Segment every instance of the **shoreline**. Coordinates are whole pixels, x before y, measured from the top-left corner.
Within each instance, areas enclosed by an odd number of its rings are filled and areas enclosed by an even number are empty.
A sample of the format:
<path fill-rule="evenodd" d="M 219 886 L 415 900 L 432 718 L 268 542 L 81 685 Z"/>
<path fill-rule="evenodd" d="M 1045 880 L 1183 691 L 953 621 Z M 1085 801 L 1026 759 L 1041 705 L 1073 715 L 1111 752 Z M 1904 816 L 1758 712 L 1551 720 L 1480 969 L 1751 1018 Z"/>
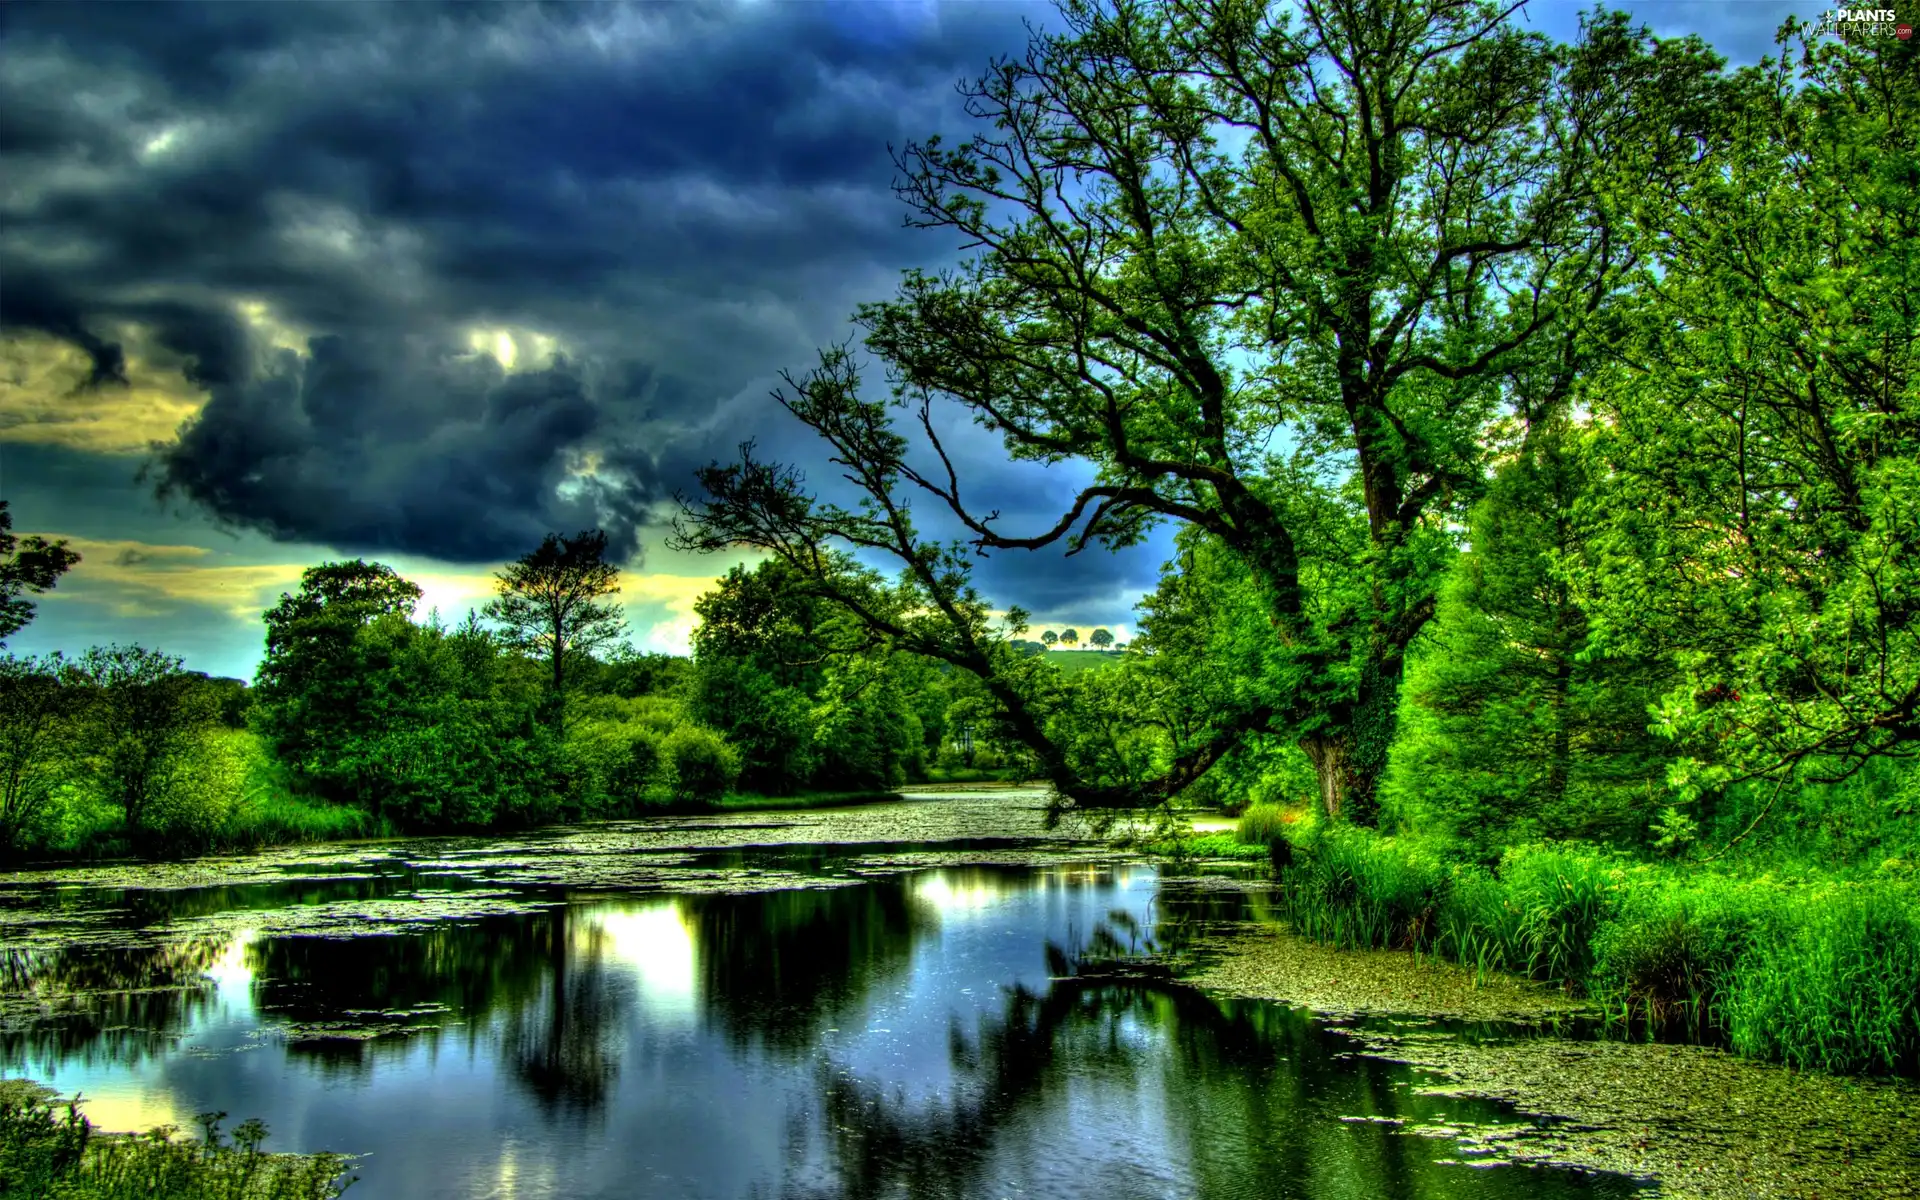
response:
<path fill-rule="evenodd" d="M 1830 1075 L 1741 1058 L 1717 1047 L 1562 1035 L 1554 1024 L 1591 1017 L 1592 1006 L 1531 981 L 1498 974 L 1475 986 L 1471 969 L 1401 950 L 1334 950 L 1276 926 L 1247 921 L 1203 941 L 1200 951 L 1210 959 L 1180 979 L 1212 995 L 1276 1002 L 1306 1011 L 1352 1042 L 1356 1054 L 1411 1065 L 1428 1077 L 1425 1094 L 1499 1101 L 1514 1107 L 1513 1125 L 1451 1131 L 1477 1162 L 1551 1165 L 1628 1175 L 1653 1184 L 1652 1195 L 1680 1200 L 1810 1200 L 1834 1196 L 1920 1197 L 1920 1083 L 1900 1079 Z M 1472 1037 L 1453 1025 L 1479 1022 Z"/>

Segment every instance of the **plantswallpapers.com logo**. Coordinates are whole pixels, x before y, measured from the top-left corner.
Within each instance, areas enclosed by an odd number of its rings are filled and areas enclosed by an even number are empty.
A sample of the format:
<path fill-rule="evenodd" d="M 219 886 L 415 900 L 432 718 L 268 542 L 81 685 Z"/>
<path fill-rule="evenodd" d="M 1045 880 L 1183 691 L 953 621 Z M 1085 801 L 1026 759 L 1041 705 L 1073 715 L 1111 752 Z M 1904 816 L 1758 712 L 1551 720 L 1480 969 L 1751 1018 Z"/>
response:
<path fill-rule="evenodd" d="M 1907 41 L 1912 35 L 1912 25 L 1902 21 L 1895 10 L 1868 8 L 1839 8 L 1823 14 L 1820 20 L 1820 29 L 1850 41 L 1872 37 L 1893 36 Z"/>

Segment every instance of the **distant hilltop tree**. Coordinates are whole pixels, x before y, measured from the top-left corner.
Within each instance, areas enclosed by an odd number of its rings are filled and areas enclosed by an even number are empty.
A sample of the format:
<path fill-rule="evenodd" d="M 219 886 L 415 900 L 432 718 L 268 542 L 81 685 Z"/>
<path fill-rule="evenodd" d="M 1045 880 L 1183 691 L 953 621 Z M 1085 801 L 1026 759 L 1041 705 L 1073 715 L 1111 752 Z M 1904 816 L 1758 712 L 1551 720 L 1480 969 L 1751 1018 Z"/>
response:
<path fill-rule="evenodd" d="M 1075 646 L 1079 640 L 1079 636 L 1076 630 L 1072 628 L 1067 628 L 1060 633 L 1059 638 L 1060 644 L 1069 647 Z"/>
<path fill-rule="evenodd" d="M 1113 645 L 1114 637 L 1110 630 L 1103 628 L 1096 628 L 1089 636 L 1090 645 L 1103 650 Z"/>
<path fill-rule="evenodd" d="M 1046 647 L 1050 648 L 1060 641 L 1059 635 L 1049 629 L 1041 635 L 1041 640 Z"/>

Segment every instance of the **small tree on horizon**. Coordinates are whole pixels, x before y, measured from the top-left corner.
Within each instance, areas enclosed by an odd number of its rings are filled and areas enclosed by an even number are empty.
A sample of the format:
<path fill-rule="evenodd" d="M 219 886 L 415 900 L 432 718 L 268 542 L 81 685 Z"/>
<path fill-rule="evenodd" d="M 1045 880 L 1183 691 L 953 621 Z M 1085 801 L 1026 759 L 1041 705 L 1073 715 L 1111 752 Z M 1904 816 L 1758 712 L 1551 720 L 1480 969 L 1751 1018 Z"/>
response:
<path fill-rule="evenodd" d="M 1113 645 L 1114 637 L 1110 630 L 1103 628 L 1096 628 L 1089 636 L 1089 643 L 1096 648 L 1103 650 Z"/>
<path fill-rule="evenodd" d="M 1076 630 L 1072 628 L 1067 628 L 1060 633 L 1059 638 L 1060 644 L 1069 647 L 1075 646 L 1079 640 L 1079 636 Z"/>
<path fill-rule="evenodd" d="M 1046 646 L 1050 648 L 1060 641 L 1060 637 L 1054 632 L 1050 630 L 1042 633 L 1041 640 Z"/>
<path fill-rule="evenodd" d="M 539 547 L 496 574 L 498 597 L 484 606 L 483 615 L 503 626 L 513 644 L 549 662 L 556 724 L 561 721 L 558 704 L 564 693 L 564 673 L 569 657 L 588 653 L 622 637 L 627 630 L 621 608 L 598 598 L 619 593 L 619 568 L 605 560 L 607 535 L 596 529 L 568 537 L 549 533 Z"/>

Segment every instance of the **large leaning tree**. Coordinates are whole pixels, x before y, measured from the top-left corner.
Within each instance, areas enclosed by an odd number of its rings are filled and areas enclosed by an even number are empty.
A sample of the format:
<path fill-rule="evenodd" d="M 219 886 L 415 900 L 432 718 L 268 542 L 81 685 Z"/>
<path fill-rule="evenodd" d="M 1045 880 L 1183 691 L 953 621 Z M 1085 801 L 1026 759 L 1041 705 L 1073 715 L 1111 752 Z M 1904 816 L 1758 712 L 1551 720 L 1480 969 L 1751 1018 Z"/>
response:
<path fill-rule="evenodd" d="M 1251 0 L 1067 0 L 1061 34 L 1036 33 L 1024 54 L 961 89 L 982 130 L 963 145 L 913 144 L 898 157 L 909 223 L 962 236 L 974 253 L 953 270 L 908 273 L 895 300 L 861 307 L 855 319 L 892 385 L 886 400 L 868 395 L 850 345 L 832 349 L 776 398 L 822 437 L 860 498 L 849 508 L 811 493 L 798 469 L 754 455 L 701 473 L 706 497 L 683 511 L 678 541 L 689 548 L 757 547 L 783 559 L 897 645 L 974 671 L 1071 805 L 1129 806 L 1169 798 L 1251 736 L 1297 740 L 1314 762 L 1326 811 L 1367 821 L 1391 739 L 1407 647 L 1428 620 L 1468 502 L 1529 420 L 1569 402 L 1588 352 L 1584 330 L 1613 300 L 1638 252 L 1616 229 L 1619 204 L 1693 164 L 1711 144 L 1720 65 L 1697 41 L 1655 43 L 1616 15 L 1591 17 L 1572 46 L 1518 28 L 1515 7 L 1464 0 L 1313 1 L 1284 7 Z M 1016 660 L 968 575 L 976 555 L 1047 548 L 1128 547 L 1163 520 L 1194 528 L 1254 578 L 1272 638 L 1262 683 L 1202 719 L 1152 779 L 1112 778 L 1063 750 L 1048 730 L 1070 694 Z M 973 507 L 935 418 L 956 405 L 1024 462 L 1091 467 L 1090 482 L 1052 526 L 1020 531 Z M 965 529 L 965 541 L 935 543 L 913 521 L 916 501 Z M 905 569 L 888 587 L 848 564 L 880 551 Z"/>

